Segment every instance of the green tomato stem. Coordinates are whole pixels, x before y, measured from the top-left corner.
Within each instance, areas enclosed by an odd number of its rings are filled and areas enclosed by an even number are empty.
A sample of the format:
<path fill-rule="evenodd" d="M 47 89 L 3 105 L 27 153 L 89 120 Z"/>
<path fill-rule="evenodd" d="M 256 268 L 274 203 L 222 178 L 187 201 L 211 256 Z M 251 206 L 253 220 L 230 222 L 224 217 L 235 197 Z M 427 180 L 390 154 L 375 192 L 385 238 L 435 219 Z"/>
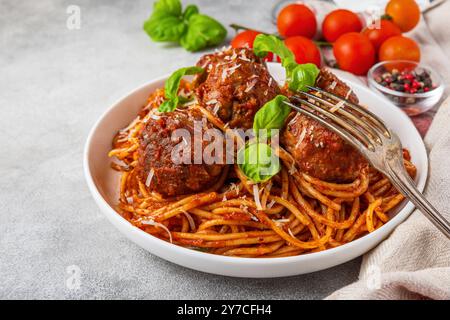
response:
<path fill-rule="evenodd" d="M 313 41 L 317 46 L 322 47 L 332 47 L 333 45 L 334 44 L 326 41 Z"/>
<path fill-rule="evenodd" d="M 228 25 L 235 30 L 237 33 L 240 30 L 251 30 L 259 32 L 264 34 L 268 34 L 267 33 L 254 29 L 244 26 L 237 24 L 233 24 L 235 23 Z"/>
<path fill-rule="evenodd" d="M 237 32 L 240 30 L 250 30 L 255 31 L 262 34 L 267 35 L 272 35 L 277 37 L 281 39 L 284 39 L 277 33 L 269 33 L 259 30 L 258 30 L 241 25 L 237 24 L 230 24 L 229 26 L 235 30 Z"/>

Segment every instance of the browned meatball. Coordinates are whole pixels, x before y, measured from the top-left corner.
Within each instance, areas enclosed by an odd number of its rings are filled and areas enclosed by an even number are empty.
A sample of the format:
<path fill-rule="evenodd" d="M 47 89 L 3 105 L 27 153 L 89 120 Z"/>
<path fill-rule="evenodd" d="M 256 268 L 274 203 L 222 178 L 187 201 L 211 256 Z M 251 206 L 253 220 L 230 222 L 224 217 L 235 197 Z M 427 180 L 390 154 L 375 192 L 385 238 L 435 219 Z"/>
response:
<path fill-rule="evenodd" d="M 326 128 L 310 117 L 295 112 L 292 115 L 283 132 L 281 140 L 286 149 L 290 152 L 296 161 L 297 165 L 301 171 L 319 179 L 331 182 L 349 182 L 356 179 L 362 168 L 368 165 L 364 157 L 350 145 L 343 140 L 340 136 Z M 356 103 L 358 102 L 356 95 L 350 91 L 350 88 L 331 73 L 322 69 L 316 82 L 316 86 L 342 97 L 348 96 L 349 100 Z"/>
<path fill-rule="evenodd" d="M 164 113 L 149 119 L 140 136 L 140 144 L 138 152 L 139 158 L 138 157 L 139 174 L 141 181 L 145 184 L 152 169 L 154 174 L 149 187 L 150 190 L 155 191 L 165 196 L 173 196 L 199 192 L 204 190 L 214 184 L 217 180 L 223 167 L 223 164 L 212 164 L 208 165 L 203 162 L 200 164 L 194 164 L 194 147 L 195 143 L 194 139 L 202 137 L 194 134 L 194 121 L 200 121 L 204 130 L 212 128 L 210 124 L 203 120 L 200 112 L 196 110 L 177 110 L 173 112 Z M 181 143 L 187 143 L 191 149 L 190 164 L 177 163 L 172 160 L 172 152 L 176 146 Z M 189 132 L 191 137 L 190 144 L 180 136 L 174 139 L 172 133 L 177 129 L 184 129 Z M 202 149 L 203 151 L 207 143 L 201 139 Z"/>
<path fill-rule="evenodd" d="M 337 78 L 334 74 L 330 72 L 325 69 L 321 69 L 316 81 L 316 86 L 324 90 L 346 99 L 354 103 L 359 103 L 358 99 L 356 95 L 347 84 Z"/>
<path fill-rule="evenodd" d="M 280 91 L 278 85 L 271 76 L 262 60 L 255 56 L 251 50 L 245 48 L 235 49 L 231 48 L 224 51 L 206 55 L 201 58 L 196 65 L 205 68 L 206 72 L 195 79 L 194 83 L 199 86 L 196 90 L 197 99 L 202 106 L 215 113 L 232 128 L 243 128 L 247 129 L 252 127 L 254 116 L 258 109 L 263 106 L 266 102 L 274 98 Z"/>

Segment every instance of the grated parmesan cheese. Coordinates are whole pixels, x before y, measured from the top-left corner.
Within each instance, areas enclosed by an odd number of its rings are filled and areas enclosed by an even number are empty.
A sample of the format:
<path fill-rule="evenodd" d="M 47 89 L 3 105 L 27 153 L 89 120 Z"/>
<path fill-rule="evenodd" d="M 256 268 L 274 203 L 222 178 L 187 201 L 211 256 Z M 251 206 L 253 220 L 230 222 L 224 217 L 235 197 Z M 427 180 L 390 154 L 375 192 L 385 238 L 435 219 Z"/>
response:
<path fill-rule="evenodd" d="M 200 67 L 203 69 L 210 63 L 210 59 L 208 58 L 209 59 L 204 59 L 206 60 L 202 66 Z"/>
<path fill-rule="evenodd" d="M 299 137 L 299 139 L 296 144 L 295 147 L 296 148 L 298 148 L 303 141 L 306 135 L 306 129 L 307 128 L 303 127 L 302 131 Z"/>
<path fill-rule="evenodd" d="M 213 114 L 216 115 L 217 115 L 220 108 L 221 104 L 218 102 L 215 106 L 213 110 Z"/>
<path fill-rule="evenodd" d="M 142 224 L 146 225 L 150 225 L 161 228 L 167 232 L 169 236 L 170 242 L 173 243 L 172 236 L 171 232 L 170 231 L 165 225 L 158 222 L 156 222 L 152 219 L 150 218 L 147 220 L 141 221 Z"/>
<path fill-rule="evenodd" d="M 253 88 L 256 84 L 258 80 L 256 79 L 252 79 L 247 85 L 246 89 L 243 91 L 247 93 L 248 92 L 253 89 Z"/>
<path fill-rule="evenodd" d="M 295 238 L 295 236 L 290 228 L 288 228 L 288 232 L 291 237 Z"/>
<path fill-rule="evenodd" d="M 196 227 L 195 222 L 193 218 L 186 210 L 182 210 L 183 214 L 185 215 L 187 219 L 189 224 L 192 231 L 196 230 Z"/>
<path fill-rule="evenodd" d="M 345 97 L 345 98 L 347 101 L 350 96 L 352 92 L 352 89 L 349 89 Z"/>
<path fill-rule="evenodd" d="M 145 184 L 148 188 L 149 187 L 153 178 L 154 174 L 154 170 L 152 167 L 149 173 L 145 182 Z"/>
<path fill-rule="evenodd" d="M 334 80 L 328 88 L 330 90 L 334 90 L 337 84 L 336 80 L 335 82 Z"/>
<path fill-rule="evenodd" d="M 285 218 L 283 219 L 275 219 L 271 220 L 277 223 L 286 223 L 290 222 L 290 220 Z"/>
<path fill-rule="evenodd" d="M 216 99 L 212 99 L 208 101 L 204 104 L 208 105 L 213 104 L 215 104 L 219 101 Z"/>
<path fill-rule="evenodd" d="M 239 193 L 239 186 L 237 184 L 233 183 L 230 184 L 230 189 L 228 190 L 233 191 L 235 191 L 236 195 L 240 194 Z"/>
<path fill-rule="evenodd" d="M 288 173 L 291 174 L 291 175 L 296 173 L 297 171 L 296 166 L 295 168 L 295 163 L 292 163 L 291 167 L 289 168 Z"/>
<path fill-rule="evenodd" d="M 258 210 L 262 210 L 262 207 L 259 196 L 259 191 L 258 184 L 256 183 L 254 184 L 253 185 L 253 193 L 256 206 Z"/>
<path fill-rule="evenodd" d="M 272 181 L 269 181 L 266 186 L 266 189 L 267 193 L 270 193 L 272 186 Z"/>
<path fill-rule="evenodd" d="M 186 107 L 194 105 L 198 103 L 197 99 L 195 98 L 193 99 L 188 101 L 183 104 L 184 107 Z"/>
<path fill-rule="evenodd" d="M 241 65 L 242 64 L 238 64 L 234 66 L 229 68 L 228 71 L 229 75 L 233 74 L 235 70 L 239 68 Z"/>
<path fill-rule="evenodd" d="M 335 112 L 343 106 L 345 105 L 345 101 L 342 100 L 340 101 L 329 110 L 329 111 L 333 113 Z"/>
<path fill-rule="evenodd" d="M 272 199 L 267 205 L 268 210 L 269 209 L 272 208 L 275 203 L 275 200 Z"/>

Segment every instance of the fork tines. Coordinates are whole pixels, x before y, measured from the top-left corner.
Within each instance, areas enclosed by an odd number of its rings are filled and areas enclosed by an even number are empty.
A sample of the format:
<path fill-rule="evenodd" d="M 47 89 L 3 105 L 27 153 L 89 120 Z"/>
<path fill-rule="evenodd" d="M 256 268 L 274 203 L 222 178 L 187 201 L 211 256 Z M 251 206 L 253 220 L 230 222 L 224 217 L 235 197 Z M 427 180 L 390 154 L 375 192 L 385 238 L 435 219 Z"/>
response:
<path fill-rule="evenodd" d="M 300 92 L 296 95 L 292 96 L 289 102 L 286 103 L 299 112 L 313 118 L 323 125 L 340 135 L 358 149 L 364 148 L 375 152 L 375 144 L 379 145 L 383 145 L 383 138 L 386 139 L 392 138 L 390 132 L 379 118 L 365 108 L 359 105 L 330 93 L 319 88 L 308 86 L 309 92 Z"/>

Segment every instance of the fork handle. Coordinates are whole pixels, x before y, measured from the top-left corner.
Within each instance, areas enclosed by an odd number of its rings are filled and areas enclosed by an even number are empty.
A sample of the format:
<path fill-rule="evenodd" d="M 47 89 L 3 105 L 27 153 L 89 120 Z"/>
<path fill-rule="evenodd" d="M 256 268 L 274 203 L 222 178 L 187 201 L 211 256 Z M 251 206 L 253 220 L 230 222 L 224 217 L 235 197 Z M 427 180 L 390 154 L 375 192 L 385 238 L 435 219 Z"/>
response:
<path fill-rule="evenodd" d="M 422 194 L 415 186 L 415 183 L 407 173 L 402 160 L 396 160 L 388 162 L 389 175 L 391 175 L 391 180 L 395 187 L 407 198 L 439 229 L 446 237 L 450 239 L 450 222 L 440 213 L 437 210 Z"/>

